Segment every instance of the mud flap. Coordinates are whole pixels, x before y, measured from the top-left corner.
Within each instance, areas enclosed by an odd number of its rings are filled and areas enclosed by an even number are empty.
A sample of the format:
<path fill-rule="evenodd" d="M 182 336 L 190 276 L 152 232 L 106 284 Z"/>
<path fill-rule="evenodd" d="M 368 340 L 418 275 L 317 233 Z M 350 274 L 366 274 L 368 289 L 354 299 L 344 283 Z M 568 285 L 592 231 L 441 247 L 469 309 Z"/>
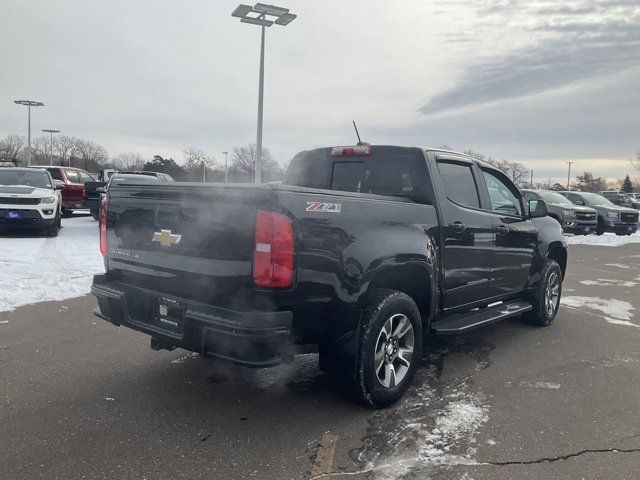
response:
<path fill-rule="evenodd" d="M 319 368 L 324 372 L 343 379 L 355 381 L 356 377 L 357 356 L 359 351 L 360 327 L 356 331 L 350 332 L 344 335 L 334 342 L 330 343 L 321 343 L 319 346 Z"/>

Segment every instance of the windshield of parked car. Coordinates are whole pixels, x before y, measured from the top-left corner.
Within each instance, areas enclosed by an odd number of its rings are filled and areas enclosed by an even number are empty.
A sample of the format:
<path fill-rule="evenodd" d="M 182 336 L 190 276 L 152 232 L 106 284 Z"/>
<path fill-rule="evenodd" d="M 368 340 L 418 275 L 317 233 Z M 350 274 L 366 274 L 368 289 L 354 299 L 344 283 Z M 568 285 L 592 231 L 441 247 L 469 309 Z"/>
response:
<path fill-rule="evenodd" d="M 29 186 L 39 188 L 52 188 L 50 176 L 43 171 L 35 170 L 4 170 L 0 169 L 0 185 L 9 186 Z"/>
<path fill-rule="evenodd" d="M 538 193 L 547 204 L 566 205 L 572 205 L 572 202 L 562 195 L 558 193 L 554 192 L 546 191 L 539 191 Z"/>
<path fill-rule="evenodd" d="M 600 195 L 593 193 L 580 193 L 580 195 L 583 199 L 586 205 L 591 206 L 614 206 L 616 205 L 604 197 Z"/>

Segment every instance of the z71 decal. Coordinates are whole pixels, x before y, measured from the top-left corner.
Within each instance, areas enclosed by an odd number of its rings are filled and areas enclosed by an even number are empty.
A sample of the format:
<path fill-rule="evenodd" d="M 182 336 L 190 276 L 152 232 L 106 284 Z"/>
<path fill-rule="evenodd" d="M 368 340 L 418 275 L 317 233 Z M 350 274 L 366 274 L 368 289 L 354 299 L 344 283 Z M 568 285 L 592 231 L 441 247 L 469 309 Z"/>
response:
<path fill-rule="evenodd" d="M 341 213 L 341 204 L 337 203 L 310 202 L 307 202 L 307 206 L 306 211 L 309 212 L 316 212 L 337 213 Z"/>

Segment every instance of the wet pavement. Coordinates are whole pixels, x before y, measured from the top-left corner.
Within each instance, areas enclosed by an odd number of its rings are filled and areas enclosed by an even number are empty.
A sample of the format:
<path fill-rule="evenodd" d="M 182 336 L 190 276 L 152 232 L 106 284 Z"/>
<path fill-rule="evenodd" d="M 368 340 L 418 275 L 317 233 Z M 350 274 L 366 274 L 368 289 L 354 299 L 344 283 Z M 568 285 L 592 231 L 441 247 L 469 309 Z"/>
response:
<path fill-rule="evenodd" d="M 92 316 L 95 301 L 90 297 L 32 305 L 0 315 L 0 479 L 145 478 L 149 479 L 208 478 L 306 479 L 313 478 L 404 479 L 544 479 L 569 478 L 636 479 L 640 463 L 640 324 L 638 287 L 640 283 L 640 249 L 637 244 L 620 247 L 570 246 L 570 266 L 563 293 L 566 302 L 552 328 L 534 328 L 516 318 L 458 337 L 438 337 L 429 341 L 429 352 L 406 399 L 393 408 L 372 412 L 352 402 L 344 385 L 317 370 L 317 355 L 300 355 L 293 364 L 266 370 L 251 370 L 222 364 L 184 351 L 151 352 L 148 337 L 124 328 L 117 328 Z"/>

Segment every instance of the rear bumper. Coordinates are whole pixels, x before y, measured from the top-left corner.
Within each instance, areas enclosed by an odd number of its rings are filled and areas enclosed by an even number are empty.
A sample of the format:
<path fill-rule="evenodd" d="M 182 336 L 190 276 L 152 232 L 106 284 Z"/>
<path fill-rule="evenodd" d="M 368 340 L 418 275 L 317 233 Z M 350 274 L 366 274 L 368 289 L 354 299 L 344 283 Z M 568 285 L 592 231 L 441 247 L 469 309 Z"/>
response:
<path fill-rule="evenodd" d="M 99 307 L 95 312 L 97 316 L 118 326 L 122 325 L 150 335 L 158 343 L 183 348 L 209 356 L 223 358 L 242 365 L 254 367 L 267 367 L 276 365 L 291 356 L 291 329 L 293 314 L 288 311 L 273 312 L 253 311 L 243 312 L 204 304 L 170 296 L 170 300 L 180 304 L 183 310 L 182 322 L 184 326 L 177 331 L 164 328 L 159 321 L 158 304 L 160 299 L 169 297 L 164 294 L 108 280 L 105 275 L 96 275 L 90 292 L 97 298 Z"/>

